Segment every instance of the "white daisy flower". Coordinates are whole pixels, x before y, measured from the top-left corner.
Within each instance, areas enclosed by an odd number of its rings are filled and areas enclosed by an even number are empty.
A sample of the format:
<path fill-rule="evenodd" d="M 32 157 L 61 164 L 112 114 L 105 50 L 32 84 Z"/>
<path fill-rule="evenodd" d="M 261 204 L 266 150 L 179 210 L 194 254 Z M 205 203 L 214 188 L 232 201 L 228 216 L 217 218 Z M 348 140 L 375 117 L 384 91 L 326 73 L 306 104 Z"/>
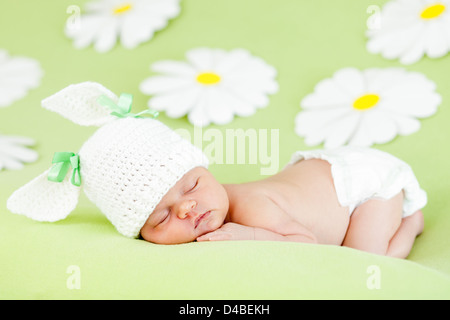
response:
<path fill-rule="evenodd" d="M 235 49 L 228 52 L 221 49 L 198 48 L 190 50 L 186 54 L 187 62 L 171 61 L 162 61 L 152 64 L 152 70 L 162 74 L 148 78 L 141 83 L 140 89 L 144 94 L 155 95 L 147 102 L 150 108 L 166 112 L 167 116 L 174 118 L 178 118 L 188 114 L 188 120 L 196 126 L 205 126 L 211 123 L 222 125 L 231 122 L 235 115 L 243 117 L 253 115 L 257 109 L 266 107 L 269 103 L 268 95 L 278 92 L 278 84 L 275 79 L 277 73 L 275 68 L 269 65 L 259 57 L 252 56 L 246 49 Z"/>
<path fill-rule="evenodd" d="M 154 32 L 164 28 L 168 24 L 168 20 L 177 16 L 180 12 L 179 0 L 99 0 L 90 2 L 85 5 L 86 13 L 81 15 L 78 22 L 76 19 L 68 19 L 65 30 L 68 37 L 74 39 L 74 46 L 79 49 L 85 48 L 94 42 L 94 48 L 99 52 L 106 52 L 112 49 L 116 43 L 119 36 L 121 44 L 126 48 L 130 49 L 134 48 L 143 42 L 150 40 L 153 36 Z"/>
<path fill-rule="evenodd" d="M 408 72 L 401 68 L 375 69 L 368 69 L 361 71 L 354 68 L 345 68 L 336 72 L 332 77 L 319 82 L 312 93 L 306 96 L 301 102 L 302 111 L 295 117 L 295 130 L 297 134 L 305 138 L 305 143 L 310 146 L 317 145 L 324 142 L 324 148 L 333 148 L 345 145 L 363 146 L 368 147 L 375 143 L 380 144 L 389 142 L 398 135 L 409 135 L 419 130 L 420 122 L 417 118 L 429 117 L 435 113 L 441 101 L 441 96 L 435 92 L 436 85 L 422 74 L 417 72 Z"/>
<path fill-rule="evenodd" d="M 22 98 L 27 94 L 29 90 L 37 87 L 40 83 L 43 72 L 38 62 L 33 59 L 25 57 L 10 57 L 6 51 L 0 49 L 0 107 L 5 107 Z"/>
<path fill-rule="evenodd" d="M 438 58 L 447 54 L 450 50 L 450 0 L 393 0 L 385 4 L 382 9 L 380 15 L 380 27 L 372 30 L 368 30 L 367 35 L 370 38 L 367 44 L 367 50 L 372 53 L 376 54 L 380 53 L 385 59 L 395 59 L 399 58 L 402 64 L 411 64 L 420 60 L 424 54 L 431 58 Z"/>
<path fill-rule="evenodd" d="M 29 138 L 17 136 L 8 136 L 0 135 L 0 170 L 4 169 L 11 170 L 17 170 L 22 168 L 24 163 L 29 163 L 33 162 L 37 160 L 38 156 L 37 152 L 28 148 L 29 146 L 33 146 L 35 142 Z"/>

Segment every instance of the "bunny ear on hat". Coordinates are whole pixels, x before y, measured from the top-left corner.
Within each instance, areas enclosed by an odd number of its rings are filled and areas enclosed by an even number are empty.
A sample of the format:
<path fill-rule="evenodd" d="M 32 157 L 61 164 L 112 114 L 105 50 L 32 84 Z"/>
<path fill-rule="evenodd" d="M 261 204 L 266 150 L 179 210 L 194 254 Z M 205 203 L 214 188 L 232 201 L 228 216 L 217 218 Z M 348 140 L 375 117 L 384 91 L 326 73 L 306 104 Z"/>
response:
<path fill-rule="evenodd" d="M 77 84 L 72 84 L 47 98 L 41 101 L 42 106 L 46 109 L 57 113 L 76 124 L 84 126 L 101 126 L 110 121 L 117 118 L 110 114 L 112 110 L 106 106 L 99 103 L 98 100 L 101 96 L 105 96 L 113 101 L 118 101 L 118 97 L 112 92 L 100 84 L 95 82 L 84 82 Z"/>
<path fill-rule="evenodd" d="M 77 206 L 80 193 L 81 180 L 78 155 L 70 152 L 58 152 L 54 155 L 52 168 L 46 171 L 13 193 L 7 201 L 7 207 L 11 212 L 23 215 L 38 221 L 54 222 L 66 218 Z M 84 126 L 101 126 L 118 117 L 111 114 L 111 107 L 101 102 L 106 100 L 109 104 L 115 106 L 114 102 L 119 100 L 115 94 L 98 83 L 92 82 L 84 82 L 77 84 L 71 85 L 43 100 L 41 105 L 46 109 L 55 112 L 77 124 Z M 67 174 L 72 167 L 72 174 L 71 179 Z"/>
<path fill-rule="evenodd" d="M 14 213 L 23 215 L 34 220 L 52 222 L 66 218 L 70 212 L 74 210 L 78 203 L 80 192 L 81 179 L 79 171 L 79 159 L 77 154 L 66 152 L 55 153 L 53 160 L 54 166 L 43 173 L 13 193 L 9 198 L 7 202 L 7 208 Z M 71 178 L 67 174 L 70 169 L 72 166 L 72 173 Z"/>
<path fill-rule="evenodd" d="M 45 221 L 52 222 L 64 219 L 77 206 L 80 193 L 81 180 L 80 169 L 80 160 L 78 155 L 70 152 L 57 152 L 54 157 L 52 167 L 13 193 L 7 201 L 7 207 L 11 212 L 23 215 L 38 221 Z M 42 107 L 55 112 L 77 124 L 84 126 L 101 126 L 115 119 L 127 117 L 139 118 L 145 115 L 158 116 L 157 112 L 150 110 L 145 110 L 137 114 L 130 113 L 132 104 L 132 94 L 121 94 L 119 98 L 113 93 L 98 83 L 92 82 L 85 82 L 69 86 L 42 101 Z M 71 179 L 67 174 L 72 169 Z"/>

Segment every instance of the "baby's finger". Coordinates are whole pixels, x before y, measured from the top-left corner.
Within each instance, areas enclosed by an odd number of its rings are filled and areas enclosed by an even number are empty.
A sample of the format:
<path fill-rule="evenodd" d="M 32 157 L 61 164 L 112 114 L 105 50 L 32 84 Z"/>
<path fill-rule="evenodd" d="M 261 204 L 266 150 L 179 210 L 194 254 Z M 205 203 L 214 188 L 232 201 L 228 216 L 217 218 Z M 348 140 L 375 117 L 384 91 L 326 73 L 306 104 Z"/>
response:
<path fill-rule="evenodd" d="M 211 236 L 212 232 L 211 233 L 207 233 L 203 235 L 196 238 L 197 241 L 209 241 L 209 237 Z"/>
<path fill-rule="evenodd" d="M 221 232 L 212 232 L 201 236 L 197 238 L 197 241 L 220 241 L 229 240 L 231 239 L 231 235 L 227 233 Z"/>
<path fill-rule="evenodd" d="M 210 238 L 216 234 L 220 232 L 220 229 L 215 229 L 217 230 L 214 230 L 210 232 L 208 232 L 202 235 L 197 238 L 197 241 L 209 241 L 209 237 Z"/>

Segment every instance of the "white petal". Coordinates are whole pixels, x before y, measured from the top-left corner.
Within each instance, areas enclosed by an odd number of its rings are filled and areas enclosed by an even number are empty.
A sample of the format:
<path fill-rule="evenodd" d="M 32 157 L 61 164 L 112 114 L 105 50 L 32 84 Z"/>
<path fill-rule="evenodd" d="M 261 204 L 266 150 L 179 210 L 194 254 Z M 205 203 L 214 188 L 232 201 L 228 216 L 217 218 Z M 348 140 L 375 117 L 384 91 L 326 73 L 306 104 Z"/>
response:
<path fill-rule="evenodd" d="M 181 77 L 169 76 L 154 76 L 146 79 L 140 84 L 140 88 L 141 92 L 151 95 L 155 94 L 168 93 L 172 91 L 182 90 L 189 86 L 190 88 L 195 84 L 192 78 Z"/>
<path fill-rule="evenodd" d="M 432 21 L 431 23 L 427 24 L 425 46 L 425 50 L 427 55 L 431 58 L 438 58 L 446 55 L 449 50 L 449 43 L 447 42 L 447 38 L 444 30 L 442 29 L 440 24 L 436 21 Z M 448 33 L 450 30 L 447 30 Z"/>
<path fill-rule="evenodd" d="M 101 27 L 108 19 L 108 17 L 103 15 L 92 15 L 88 14 L 80 17 L 80 21 L 78 25 L 73 25 L 69 24 L 69 20 L 66 25 L 65 32 L 68 37 L 74 40 L 73 44 L 75 48 L 80 49 L 84 48 L 91 44 L 95 39 Z"/>
<path fill-rule="evenodd" d="M 199 48 L 189 50 L 186 54 L 186 57 L 188 61 L 198 72 L 202 72 L 215 71 L 217 66 L 224 58 L 227 54 L 225 50 L 221 49 Z"/>
<path fill-rule="evenodd" d="M 253 115 L 256 111 L 256 110 L 255 106 L 248 102 L 240 99 L 229 92 L 225 90 L 221 90 L 221 97 L 223 101 L 223 102 L 228 108 L 232 109 L 235 114 L 242 117 L 245 117 Z"/>
<path fill-rule="evenodd" d="M 269 102 L 269 98 L 267 96 L 264 92 L 260 92 L 253 90 L 249 90 L 240 86 L 236 86 L 236 85 L 232 83 L 228 83 L 224 82 L 222 85 L 222 88 L 240 99 L 259 108 L 267 106 Z"/>
<path fill-rule="evenodd" d="M 368 51 L 372 53 L 379 53 L 385 48 L 387 43 L 392 43 L 393 37 L 398 39 L 398 34 L 415 24 L 421 24 L 420 18 L 418 19 L 420 8 L 421 10 L 422 5 L 419 0 L 418 1 L 412 0 L 407 0 L 411 2 L 406 4 L 399 1 L 390 1 L 385 4 L 382 9 L 379 16 L 380 25 L 375 28 L 368 30 L 367 34 L 370 39 L 368 42 L 367 47 Z"/>
<path fill-rule="evenodd" d="M 370 120 L 368 116 L 363 112 L 361 112 L 361 115 L 359 123 L 353 135 L 348 143 L 348 145 L 354 146 L 365 147 L 370 147 L 373 143 L 372 137 L 370 136 L 368 128 L 369 128 L 370 124 L 369 125 Z"/>
<path fill-rule="evenodd" d="M 31 138 L 27 137 L 17 136 L 7 135 L 9 136 L 4 136 L 0 135 L 0 146 L 6 144 L 14 144 L 26 146 L 31 146 L 35 145 L 35 140 Z"/>
<path fill-rule="evenodd" d="M 179 0 L 155 0 L 147 1 L 149 0 L 144 0 L 140 2 L 139 10 L 154 16 L 163 17 L 167 19 L 176 17 L 180 13 L 180 9 Z"/>
<path fill-rule="evenodd" d="M 364 70 L 364 76 L 366 80 L 367 84 L 367 92 L 381 95 L 382 94 L 385 96 L 392 87 L 401 83 L 406 79 L 408 75 L 405 69 L 401 68 L 389 68 L 385 69 L 372 68 Z"/>
<path fill-rule="evenodd" d="M 398 134 L 403 135 L 408 135 L 418 131 L 420 129 L 421 125 L 420 121 L 414 118 L 407 116 L 403 115 L 391 114 L 392 119 L 394 120 L 397 127 Z"/>
<path fill-rule="evenodd" d="M 100 0 L 98 1 L 91 1 L 84 4 L 84 8 L 87 12 L 99 14 L 100 13 L 110 13 L 111 10 L 122 3 L 121 2 L 120 0 Z"/>
<path fill-rule="evenodd" d="M 166 111 L 166 115 L 172 118 L 178 118 L 187 114 L 195 107 L 198 101 L 202 91 L 199 88 L 195 89 L 189 89 L 184 91 L 180 91 L 177 96 L 178 102 L 175 106 L 169 107 Z"/>
<path fill-rule="evenodd" d="M 219 61 L 215 67 L 215 71 L 221 74 L 226 74 L 232 72 L 239 71 L 241 67 L 245 65 L 251 58 L 250 54 L 247 50 L 243 49 L 236 49 L 231 51 L 227 54 Z"/>
<path fill-rule="evenodd" d="M 433 0 L 422 0 L 423 6 L 423 8 L 425 8 L 429 6 L 437 3 L 439 1 Z"/>
<path fill-rule="evenodd" d="M 417 36 L 422 30 L 423 26 L 419 24 L 415 24 L 410 27 L 403 30 L 392 37 L 390 42 L 386 44 L 386 45 L 381 51 L 382 56 L 387 59 L 392 59 L 400 57 L 404 52 L 408 51 L 411 46 L 413 45 L 416 40 Z"/>
<path fill-rule="evenodd" d="M 212 69 L 214 64 L 213 53 L 211 49 L 205 48 L 199 48 L 190 50 L 186 53 L 186 57 L 188 61 L 192 64 L 192 66 L 198 70 L 205 71 L 210 70 Z"/>
<path fill-rule="evenodd" d="M 237 86 L 245 86 L 256 89 L 256 90 L 265 92 L 268 94 L 273 94 L 277 92 L 279 88 L 277 82 L 275 81 L 276 71 L 273 67 L 269 66 L 263 62 L 258 60 L 254 57 L 251 58 L 253 59 L 245 61 L 245 65 L 241 66 L 238 70 L 229 70 L 222 73 L 218 71 L 216 73 L 223 77 L 224 81 L 235 82 Z"/>
<path fill-rule="evenodd" d="M 112 49 L 116 43 L 117 39 L 118 25 L 119 21 L 113 18 L 109 18 L 111 19 L 106 20 L 104 24 L 97 34 L 94 47 L 98 52 L 103 53 L 108 51 Z"/>
<path fill-rule="evenodd" d="M 303 109 L 307 110 L 330 109 L 347 107 L 351 106 L 353 101 L 347 98 L 347 101 L 341 102 L 332 99 L 332 97 L 325 95 L 309 94 L 305 97 L 304 97 L 300 104 Z"/>
<path fill-rule="evenodd" d="M 157 72 L 169 75 L 186 76 L 188 76 L 195 77 L 196 73 L 195 69 L 190 65 L 184 62 L 182 62 L 166 60 L 167 61 L 162 61 L 156 62 L 152 64 L 151 69 L 155 72 Z"/>
<path fill-rule="evenodd" d="M 0 170 L 3 168 L 11 170 L 18 170 L 22 168 L 24 163 L 30 163 L 36 161 L 38 157 L 38 153 L 35 151 L 27 148 L 28 145 L 34 144 L 34 140 L 25 137 L 13 136 L 0 136 Z"/>
<path fill-rule="evenodd" d="M 135 13 L 132 15 L 128 16 L 123 19 L 123 23 L 120 29 L 120 39 L 121 43 L 125 48 L 132 49 L 136 47 L 141 43 L 149 40 L 152 38 L 154 31 L 158 29 L 149 23 L 149 17 L 144 16 L 142 13 Z"/>
<path fill-rule="evenodd" d="M 353 112 L 339 118 L 335 120 L 335 122 L 330 125 L 329 130 L 330 134 L 326 138 L 325 142 L 324 147 L 329 149 L 339 147 L 344 145 L 348 142 L 352 135 L 355 131 L 359 123 L 360 115 L 355 112 Z"/>
<path fill-rule="evenodd" d="M 352 102 L 352 97 L 339 87 L 336 82 L 332 79 L 326 79 L 321 81 L 315 86 L 314 93 L 306 95 L 301 102 L 302 108 L 306 109 L 323 108 L 336 107 L 340 107 L 346 105 L 350 106 Z"/>
<path fill-rule="evenodd" d="M 336 82 L 336 84 L 350 96 L 355 98 L 365 93 L 366 90 L 364 78 L 362 74 L 358 69 L 354 68 L 343 68 L 334 73 L 333 78 Z"/>
<path fill-rule="evenodd" d="M 268 105 L 269 101 L 267 94 L 267 83 L 260 79 L 255 79 L 247 80 L 240 78 L 233 77 L 231 78 L 224 78 L 219 85 L 219 87 L 227 91 L 232 92 L 238 96 L 250 102 L 258 107 L 264 107 Z"/>
<path fill-rule="evenodd" d="M 11 90 L 18 89 L 22 90 L 26 90 L 37 87 L 43 74 L 43 72 L 39 64 L 36 60 L 28 58 L 22 57 L 12 57 L 8 62 L 0 66 L 0 79 L 1 87 L 11 95 Z"/>
<path fill-rule="evenodd" d="M 405 25 L 387 28 L 382 31 L 378 32 L 368 40 L 367 45 L 367 50 L 371 53 L 377 54 L 378 53 L 382 53 L 384 57 L 388 57 L 393 58 L 397 56 L 390 52 L 392 46 L 396 48 L 394 51 L 402 51 L 406 49 L 414 39 L 414 37 L 423 27 L 422 23 L 416 19 L 411 22 L 405 23 Z"/>
<path fill-rule="evenodd" d="M 328 134 L 328 130 L 332 124 L 349 115 L 354 111 L 348 108 L 341 108 L 339 109 L 333 109 L 305 110 L 298 113 L 295 119 L 295 131 L 298 135 L 306 138 L 305 141 L 308 145 L 313 145 L 318 144 L 325 140 Z"/>
<path fill-rule="evenodd" d="M 382 9 L 382 15 L 383 25 L 387 25 L 386 28 L 391 28 L 397 25 L 400 21 L 408 19 L 412 19 L 417 20 L 418 14 L 423 8 L 423 4 L 421 0 L 401 0 L 397 1 L 390 1 L 385 4 Z"/>
<path fill-rule="evenodd" d="M 15 159 L 8 156 L 5 156 L 0 150 L 0 169 L 15 170 L 19 170 L 23 168 L 24 166 L 21 162 Z"/>
<path fill-rule="evenodd" d="M 397 127 L 394 121 L 390 115 L 383 112 L 378 111 L 374 109 L 371 113 L 370 111 L 365 115 L 366 121 L 363 123 L 366 127 L 367 133 L 373 143 L 383 144 L 388 142 L 395 138 L 397 134 Z"/>
<path fill-rule="evenodd" d="M 8 57 L 6 53 L 3 56 L 4 59 L 0 65 L 0 107 L 4 107 L 9 105 L 15 101 L 24 97 L 30 89 L 37 87 L 40 83 L 43 72 L 39 64 L 36 60 L 24 57 Z"/>
<path fill-rule="evenodd" d="M 380 102 L 379 108 L 387 112 L 393 112 L 402 114 L 421 118 L 428 117 L 434 114 L 441 102 L 441 96 L 436 93 L 432 93 L 428 94 L 425 94 L 421 96 L 415 95 L 398 95 L 387 98 L 384 101 Z"/>
<path fill-rule="evenodd" d="M 166 111 L 170 117 L 179 117 L 187 113 L 187 111 L 195 106 L 196 99 L 201 92 L 199 88 L 191 87 L 186 89 L 173 92 L 174 93 L 169 93 L 155 96 L 150 99 L 148 103 L 148 106 L 159 111 Z"/>
<path fill-rule="evenodd" d="M 0 49 L 0 66 L 4 63 L 6 63 L 9 59 L 10 58 L 8 52 L 6 50 L 2 49 Z"/>
<path fill-rule="evenodd" d="M 232 79 L 236 78 L 239 79 L 243 79 L 243 82 L 258 82 L 259 86 L 269 93 L 274 93 L 278 91 L 278 86 L 274 80 L 277 74 L 277 72 L 275 68 L 269 65 L 261 58 L 252 56 L 245 50 L 240 49 L 236 49 L 231 52 L 223 56 L 221 60 L 217 62 L 214 71 L 224 77 Z"/>
<path fill-rule="evenodd" d="M 0 94 L 0 106 L 7 106 L 14 102 L 15 101 L 20 99 L 26 96 L 27 92 L 27 88 L 24 86 L 17 85 L 13 84 L 6 84 L 2 81 L 1 85 Z"/>
<path fill-rule="evenodd" d="M 415 41 L 410 48 L 403 53 L 400 58 L 400 63 L 407 65 L 409 65 L 415 63 L 420 60 L 423 56 L 425 52 L 425 33 L 423 28 L 417 36 Z"/>
<path fill-rule="evenodd" d="M 206 106 L 206 112 L 209 119 L 214 123 L 218 125 L 223 125 L 228 123 L 232 121 L 234 116 L 233 113 L 232 108 L 224 102 L 221 92 L 215 88 L 208 88 L 211 90 L 207 90 L 208 98 L 208 103 Z"/>
<path fill-rule="evenodd" d="M 0 148 L 0 154 L 2 158 L 7 157 L 14 159 L 21 162 L 33 162 L 37 160 L 38 156 L 37 152 L 33 150 L 29 149 L 25 147 L 13 145 L 9 145 L 1 145 Z"/>
<path fill-rule="evenodd" d="M 209 102 L 207 96 L 205 95 L 201 95 L 193 110 L 188 114 L 188 120 L 195 126 L 202 127 L 206 126 L 210 124 L 210 120 L 206 112 L 206 109 Z"/>
<path fill-rule="evenodd" d="M 448 12 L 449 11 L 448 9 L 446 14 L 445 12 L 442 14 L 446 16 L 441 20 L 440 21 L 441 27 L 446 35 L 447 43 L 450 44 L 450 31 L 449 33 L 450 27 L 450 12 Z M 450 8 L 450 4 L 449 4 L 445 7 Z"/>
<path fill-rule="evenodd" d="M 399 73 L 397 78 L 393 75 L 389 75 L 387 72 L 391 73 L 389 68 L 385 74 L 384 79 L 389 85 L 384 88 L 383 87 L 383 91 L 378 91 L 385 97 L 389 97 L 393 95 L 421 95 L 433 92 L 436 88 L 436 84 L 421 73 L 417 72 L 409 72 L 407 73 L 403 71 L 403 77 Z"/>

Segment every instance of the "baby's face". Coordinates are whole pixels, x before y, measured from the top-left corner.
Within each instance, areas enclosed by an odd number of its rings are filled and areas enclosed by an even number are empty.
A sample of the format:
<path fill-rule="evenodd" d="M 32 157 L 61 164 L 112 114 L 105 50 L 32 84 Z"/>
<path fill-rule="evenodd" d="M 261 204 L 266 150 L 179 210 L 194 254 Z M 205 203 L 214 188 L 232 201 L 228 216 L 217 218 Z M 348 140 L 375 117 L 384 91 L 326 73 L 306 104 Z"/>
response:
<path fill-rule="evenodd" d="M 202 167 L 196 167 L 185 174 L 163 197 L 150 216 L 141 230 L 141 234 L 142 238 L 153 243 L 166 244 L 173 244 L 191 242 L 201 235 L 215 230 L 222 226 L 227 215 L 229 206 L 228 197 L 224 188 L 213 176 L 208 170 Z"/>

